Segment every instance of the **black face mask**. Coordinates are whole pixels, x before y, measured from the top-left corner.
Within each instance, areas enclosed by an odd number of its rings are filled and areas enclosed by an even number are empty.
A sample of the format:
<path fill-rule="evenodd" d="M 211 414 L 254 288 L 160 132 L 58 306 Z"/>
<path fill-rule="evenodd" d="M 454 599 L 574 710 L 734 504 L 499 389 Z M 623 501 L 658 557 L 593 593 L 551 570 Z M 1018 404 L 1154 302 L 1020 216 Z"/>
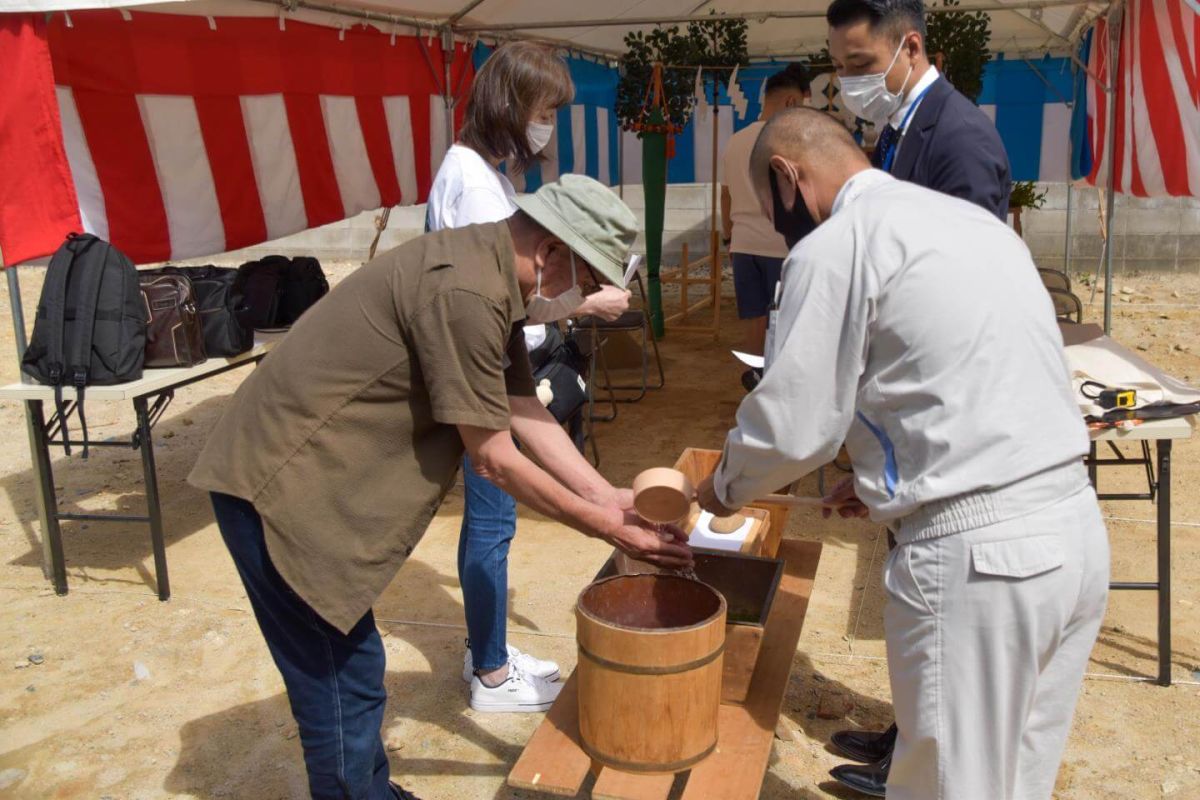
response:
<path fill-rule="evenodd" d="M 771 168 L 769 176 L 773 207 L 773 219 L 775 231 L 782 235 L 789 250 L 814 229 L 817 224 L 809 212 L 803 196 L 797 186 L 794 206 L 790 211 L 786 209 L 780 197 L 776 172 Z"/>

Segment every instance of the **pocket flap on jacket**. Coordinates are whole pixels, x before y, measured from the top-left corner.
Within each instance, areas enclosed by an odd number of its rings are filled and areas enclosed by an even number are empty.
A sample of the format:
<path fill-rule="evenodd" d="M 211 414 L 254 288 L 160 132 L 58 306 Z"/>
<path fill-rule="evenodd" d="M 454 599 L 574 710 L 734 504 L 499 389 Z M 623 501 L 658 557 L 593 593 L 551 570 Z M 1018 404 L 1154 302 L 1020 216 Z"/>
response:
<path fill-rule="evenodd" d="M 990 575 L 1019 578 L 1030 577 L 1062 566 L 1065 559 L 1064 551 L 1060 537 L 1051 534 L 1031 536 L 1015 539 L 982 543 L 972 545 L 972 555 L 974 567 L 977 572 Z"/>

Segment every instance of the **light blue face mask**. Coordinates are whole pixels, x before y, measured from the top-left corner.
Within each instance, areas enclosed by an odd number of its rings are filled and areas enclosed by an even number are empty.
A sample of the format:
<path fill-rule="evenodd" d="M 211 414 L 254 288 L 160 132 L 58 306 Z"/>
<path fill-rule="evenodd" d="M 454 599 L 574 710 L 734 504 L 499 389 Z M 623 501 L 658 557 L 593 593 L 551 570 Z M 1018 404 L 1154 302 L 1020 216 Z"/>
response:
<path fill-rule="evenodd" d="M 541 294 L 543 269 L 538 271 L 534 296 L 526 303 L 526 315 L 528 323 L 541 324 L 562 320 L 572 315 L 585 302 L 582 288 L 578 285 L 574 251 L 569 251 L 571 265 L 572 287 L 553 298 L 547 298 Z"/>

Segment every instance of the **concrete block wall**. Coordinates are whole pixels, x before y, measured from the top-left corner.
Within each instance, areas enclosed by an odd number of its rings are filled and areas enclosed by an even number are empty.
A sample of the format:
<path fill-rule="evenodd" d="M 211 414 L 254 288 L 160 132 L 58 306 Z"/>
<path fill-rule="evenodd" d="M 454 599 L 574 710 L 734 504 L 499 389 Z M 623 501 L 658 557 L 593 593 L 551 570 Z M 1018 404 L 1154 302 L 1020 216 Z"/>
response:
<path fill-rule="evenodd" d="M 1115 272 L 1170 271 L 1200 273 L 1200 198 L 1139 199 L 1117 195 L 1113 262 Z M 290 255 L 308 254 L 327 261 L 365 261 L 375 230 L 373 211 L 352 218 L 240 251 L 198 261 L 237 263 L 271 253 Z M 711 184 L 689 184 L 668 186 L 663 249 L 666 262 L 676 262 L 683 242 L 687 243 L 693 259 L 707 254 L 711 206 Z M 1023 213 L 1024 238 L 1039 266 L 1064 269 L 1067 210 L 1067 188 L 1065 183 L 1039 184 L 1039 190 L 1048 190 L 1044 208 Z M 1071 216 L 1072 252 L 1068 271 L 1094 273 L 1101 253 L 1097 190 L 1086 187 L 1073 189 Z M 425 211 L 424 205 L 392 209 L 388 227 L 380 239 L 379 252 L 384 252 L 423 232 Z M 640 218 L 644 220 L 644 197 L 641 185 L 631 185 L 617 190 Z M 644 241 L 640 236 L 636 248 L 644 251 Z"/>
<path fill-rule="evenodd" d="M 1164 198 L 1142 199 L 1116 195 L 1113 264 L 1115 273 L 1179 271 L 1200 274 L 1200 198 Z M 1102 244 L 1099 211 L 1099 193 L 1092 187 L 1076 187 L 1071 194 L 1071 261 L 1066 265 L 1067 185 L 1062 183 L 1038 184 L 1039 189 L 1048 191 L 1043 209 L 1025 211 L 1022 218 L 1025 240 L 1039 266 L 1095 274 L 1102 253 Z"/>
<path fill-rule="evenodd" d="M 374 221 L 379 212 L 365 212 L 351 218 L 241 250 L 212 257 L 192 260 L 187 263 L 209 263 L 236 264 L 270 254 L 309 255 L 328 261 L 365 261 L 376 230 Z M 671 263 L 677 259 L 683 243 L 687 242 L 692 259 L 703 257 L 708 251 L 711 198 L 711 184 L 691 184 L 668 187 L 663 247 L 666 260 Z M 423 233 L 425 220 L 425 205 L 392 208 L 387 228 L 381 237 L 377 252 L 381 253 Z M 624 187 L 623 198 L 644 225 L 644 196 L 640 185 Z M 634 249 L 644 252 L 644 235 L 639 237 Z"/>

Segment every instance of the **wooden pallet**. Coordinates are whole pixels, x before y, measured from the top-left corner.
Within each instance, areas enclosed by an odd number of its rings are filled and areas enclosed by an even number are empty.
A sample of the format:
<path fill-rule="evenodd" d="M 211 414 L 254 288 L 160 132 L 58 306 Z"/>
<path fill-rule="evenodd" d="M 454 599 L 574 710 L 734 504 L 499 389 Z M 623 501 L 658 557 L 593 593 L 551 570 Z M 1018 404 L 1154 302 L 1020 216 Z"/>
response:
<path fill-rule="evenodd" d="M 767 768 L 774 735 L 821 552 L 820 542 L 784 541 L 777 555 L 785 560 L 785 571 L 768 618 L 758 660 L 744 705 L 721 704 L 718 745 L 714 753 L 689 771 L 678 775 L 649 775 L 625 773 L 594 764 L 579 743 L 578 698 L 574 674 L 568 679 L 560 695 L 530 740 L 508 776 L 509 786 L 559 796 L 576 797 L 590 772 L 597 776 L 591 791 L 592 800 L 666 800 L 677 777 L 686 781 L 681 800 L 751 800 L 758 797 Z"/>

